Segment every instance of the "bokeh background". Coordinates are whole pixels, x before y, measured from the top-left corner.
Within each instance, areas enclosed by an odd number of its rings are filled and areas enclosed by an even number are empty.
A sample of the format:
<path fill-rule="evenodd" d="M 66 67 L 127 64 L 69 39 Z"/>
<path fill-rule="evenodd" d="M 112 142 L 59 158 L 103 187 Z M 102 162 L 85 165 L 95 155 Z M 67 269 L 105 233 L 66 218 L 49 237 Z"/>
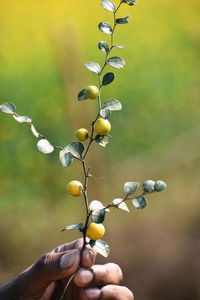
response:
<path fill-rule="evenodd" d="M 120 264 L 124 272 L 124 284 L 133 290 L 137 300 L 195 300 L 200 299 L 200 216 L 199 186 L 200 172 L 200 108 L 199 101 L 200 83 L 200 70 L 199 59 L 200 37 L 199 14 L 200 4 L 198 0 L 184 1 L 140 0 L 134 8 L 124 5 L 119 16 L 131 15 L 129 25 L 118 26 L 116 33 L 116 42 L 125 46 L 123 50 L 117 49 L 112 53 L 124 57 L 127 66 L 122 70 L 114 70 L 117 79 L 103 90 L 103 101 L 114 97 L 123 103 L 123 111 L 111 114 L 112 140 L 106 149 L 94 144 L 88 163 L 94 175 L 89 184 L 89 195 L 91 200 L 97 199 L 106 204 L 123 193 L 123 183 L 127 181 L 143 181 L 147 179 L 161 179 L 167 182 L 166 192 L 150 195 L 147 208 L 141 212 L 131 207 L 131 214 L 115 210 L 107 218 L 105 240 L 111 245 L 111 253 L 108 259 L 98 258 L 99 262 L 113 261 Z M 74 132 L 79 126 L 89 128 L 89 123 L 96 114 L 96 102 L 77 103 L 77 93 L 89 84 L 97 84 L 96 76 L 85 69 L 84 62 L 91 61 L 103 62 L 104 54 L 98 50 L 97 43 L 101 40 L 109 40 L 109 36 L 102 34 L 97 28 L 99 21 L 112 21 L 111 14 L 102 8 L 99 1 L 23 0 L 0 0 L 0 102 L 10 101 L 16 104 L 18 114 L 31 116 L 37 129 L 48 137 L 51 142 L 65 146 L 75 139 Z M 0 285 L 10 279 L 32 263 L 42 254 L 61 244 L 78 237 L 78 232 L 61 233 L 61 227 L 84 219 L 84 207 L 81 199 L 73 199 L 66 194 L 66 185 L 71 179 L 83 180 L 82 171 L 77 161 L 68 169 L 62 168 L 58 160 L 58 152 L 45 156 L 36 150 L 36 140 L 27 125 L 17 123 L 11 116 L 0 113 Z"/>

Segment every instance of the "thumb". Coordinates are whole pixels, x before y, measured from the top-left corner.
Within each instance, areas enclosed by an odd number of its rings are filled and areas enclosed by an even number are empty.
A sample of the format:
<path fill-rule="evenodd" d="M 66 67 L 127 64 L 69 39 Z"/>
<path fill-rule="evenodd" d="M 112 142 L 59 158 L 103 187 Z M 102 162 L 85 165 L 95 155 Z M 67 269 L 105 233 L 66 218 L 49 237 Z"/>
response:
<path fill-rule="evenodd" d="M 71 275 L 76 272 L 79 266 L 80 260 L 80 251 L 76 249 L 70 250 L 65 252 L 59 253 L 49 253 L 42 256 L 36 263 L 13 280 L 12 285 L 13 289 L 15 290 L 16 294 L 26 297 L 32 297 L 39 298 L 44 292 L 47 287 L 54 281 L 59 280 L 65 278 L 65 279 L 70 278 Z"/>

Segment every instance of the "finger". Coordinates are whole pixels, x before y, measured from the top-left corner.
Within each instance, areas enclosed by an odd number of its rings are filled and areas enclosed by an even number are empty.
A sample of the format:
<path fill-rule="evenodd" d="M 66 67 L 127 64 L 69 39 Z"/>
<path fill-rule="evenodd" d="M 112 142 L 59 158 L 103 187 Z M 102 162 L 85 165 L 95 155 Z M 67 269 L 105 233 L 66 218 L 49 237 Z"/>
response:
<path fill-rule="evenodd" d="M 63 244 L 59 246 L 52 250 L 52 253 L 64 252 L 69 250 L 76 249 L 81 250 L 81 249 L 83 245 L 83 239 L 81 238 L 82 239 L 78 239 L 68 243 Z"/>
<path fill-rule="evenodd" d="M 112 285 L 107 285 L 102 288 L 103 289 L 97 288 L 90 288 L 82 289 L 81 292 L 81 300 L 134 300 L 134 296 L 133 294 L 128 288 L 120 286 Z"/>
<path fill-rule="evenodd" d="M 81 266 L 87 268 L 91 268 L 92 266 L 93 264 L 94 266 L 95 260 L 96 255 L 92 249 L 87 246 L 83 252 L 81 259 Z"/>
<path fill-rule="evenodd" d="M 101 265 L 95 265 L 90 269 L 81 268 L 76 275 L 74 279 L 74 282 L 77 286 L 82 287 L 87 287 L 102 286 L 110 284 L 115 284 L 115 285 L 119 284 L 122 280 L 123 277 L 122 272 L 120 268 L 117 264 L 111 263 L 107 263 L 109 264 Z"/>
<path fill-rule="evenodd" d="M 96 254 L 88 244 L 86 247 L 86 248 L 83 253 L 81 260 L 81 266 L 86 267 L 84 268 L 89 268 L 94 264 L 97 253 Z M 72 242 L 61 245 L 55 248 L 52 252 L 53 253 L 59 253 L 65 251 L 71 250 L 74 249 L 78 249 L 80 252 L 83 246 L 83 238 L 76 240 Z"/>
<path fill-rule="evenodd" d="M 76 272 L 79 266 L 80 262 L 80 251 L 76 249 L 73 250 L 64 252 L 65 253 L 49 253 L 43 256 L 31 267 L 27 270 L 22 273 L 16 278 L 12 282 L 13 286 L 16 291 L 16 294 L 21 294 L 26 297 L 38 298 L 42 296 L 46 288 L 54 281 L 64 278 L 69 278 L 72 274 Z"/>
<path fill-rule="evenodd" d="M 42 297 L 39 298 L 39 300 L 49 300 L 51 297 L 53 293 L 55 287 L 55 283 L 53 281 L 47 288 L 42 296 Z"/>

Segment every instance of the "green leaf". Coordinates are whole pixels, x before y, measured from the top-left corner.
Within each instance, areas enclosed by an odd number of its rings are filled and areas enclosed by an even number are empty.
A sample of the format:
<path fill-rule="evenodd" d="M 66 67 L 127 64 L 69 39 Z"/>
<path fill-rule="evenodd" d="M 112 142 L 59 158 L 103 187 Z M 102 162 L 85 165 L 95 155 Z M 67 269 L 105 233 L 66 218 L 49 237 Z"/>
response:
<path fill-rule="evenodd" d="M 136 0 L 129 0 L 128 2 L 130 6 L 135 5 L 136 4 Z"/>
<path fill-rule="evenodd" d="M 87 69 L 88 69 L 92 72 L 96 74 L 99 74 L 101 70 L 101 68 L 99 64 L 95 62 L 87 62 L 85 65 Z"/>
<path fill-rule="evenodd" d="M 102 81 L 102 85 L 105 85 L 103 86 L 110 84 L 112 82 L 113 82 L 115 75 L 114 77 L 114 73 L 110 72 L 109 72 L 105 74 Z"/>
<path fill-rule="evenodd" d="M 37 138 L 39 137 L 39 134 L 35 128 L 33 124 L 31 124 L 31 130 L 34 136 Z"/>
<path fill-rule="evenodd" d="M 66 230 L 71 230 L 80 229 L 78 230 L 82 229 L 83 224 L 80 222 L 75 222 L 77 223 L 73 223 L 72 225 L 67 226 L 62 229 L 62 232 Z"/>
<path fill-rule="evenodd" d="M 101 109 L 100 112 L 100 116 L 105 119 L 106 119 L 111 115 L 111 111 L 109 109 L 105 108 L 106 109 Z"/>
<path fill-rule="evenodd" d="M 100 209 L 102 210 L 97 210 L 93 211 L 91 215 L 94 222 L 99 224 L 104 222 L 106 211 L 105 209 Z"/>
<path fill-rule="evenodd" d="M 92 248 L 95 246 L 96 240 L 91 240 L 90 239 L 89 244 L 91 247 Z"/>
<path fill-rule="evenodd" d="M 94 211 L 103 209 L 104 208 L 103 204 L 99 201 L 98 200 L 94 200 L 92 201 L 91 202 L 89 207 L 90 209 L 90 211 Z"/>
<path fill-rule="evenodd" d="M 136 4 L 136 0 L 122 0 L 122 3 L 126 3 L 130 6 L 132 6 Z"/>
<path fill-rule="evenodd" d="M 107 43 L 108 42 L 102 41 L 101 40 L 98 44 L 99 49 L 103 52 L 106 53 L 108 53 L 109 49 L 109 47 Z"/>
<path fill-rule="evenodd" d="M 2 104 L 1 103 L 0 108 L 3 113 L 9 114 L 13 114 L 16 110 L 16 109 L 15 105 L 9 102 L 6 102 Z"/>
<path fill-rule="evenodd" d="M 105 109 L 105 108 L 110 110 L 113 111 L 118 111 L 122 109 L 122 105 L 121 104 L 118 100 L 114 99 L 110 99 L 112 100 L 106 100 L 108 101 L 104 102 L 102 108 Z"/>
<path fill-rule="evenodd" d="M 38 141 L 37 146 L 38 151 L 44 154 L 48 154 L 53 152 L 54 150 L 54 148 L 47 139 L 42 139 Z"/>
<path fill-rule="evenodd" d="M 116 198 L 118 199 L 114 199 L 112 203 L 117 207 L 120 209 L 130 212 L 129 211 L 127 204 L 125 202 L 121 202 L 124 200 L 121 198 Z"/>
<path fill-rule="evenodd" d="M 149 193 L 155 192 L 154 191 L 154 189 L 155 181 L 149 180 L 145 180 L 147 181 L 144 181 L 142 188 L 144 191 L 144 192 Z"/>
<path fill-rule="evenodd" d="M 87 100 L 87 96 L 86 98 L 85 93 L 86 89 L 84 89 L 80 91 L 78 95 L 78 100 L 81 101 Z"/>
<path fill-rule="evenodd" d="M 105 242 L 103 240 L 99 239 L 100 240 L 92 241 L 91 239 L 90 244 L 90 246 L 97 252 L 101 255 L 105 257 L 109 257 L 108 256 L 110 252 L 110 249 L 109 245 Z"/>
<path fill-rule="evenodd" d="M 78 158 L 81 158 L 82 156 L 82 154 L 84 150 L 84 146 L 81 142 L 77 141 L 73 142 L 64 148 L 67 152 L 69 152 L 74 156 Z"/>
<path fill-rule="evenodd" d="M 116 21 L 117 24 L 127 24 L 128 23 L 128 19 L 130 16 L 129 15 L 123 18 L 117 18 Z"/>
<path fill-rule="evenodd" d="M 63 167 L 68 167 L 72 164 L 73 160 L 73 156 L 72 155 L 68 150 L 64 149 L 62 150 L 61 150 L 59 155 L 60 157 L 60 161 Z"/>
<path fill-rule="evenodd" d="M 101 202 L 97 200 L 93 200 L 93 202 L 92 200 L 89 207 L 90 209 L 90 211 L 95 211 L 100 210 L 104 208 L 105 208 Z M 108 212 L 111 210 L 107 209 L 106 208 L 106 212 Z"/>
<path fill-rule="evenodd" d="M 125 46 L 121 45 L 114 45 L 115 48 L 117 48 L 121 49 Z"/>
<path fill-rule="evenodd" d="M 112 2 L 108 0 L 102 0 L 101 3 L 101 4 L 103 7 L 105 9 L 109 11 L 114 12 L 116 7 L 115 8 L 115 4 Z"/>
<path fill-rule="evenodd" d="M 109 142 L 109 137 L 111 136 L 107 135 L 101 136 L 100 135 L 96 135 L 95 140 L 100 146 L 105 147 Z"/>
<path fill-rule="evenodd" d="M 125 63 L 125 62 L 122 58 L 118 57 L 112 57 L 107 60 L 107 64 L 108 64 L 113 67 L 118 69 L 122 69 L 124 67 Z"/>
<path fill-rule="evenodd" d="M 138 188 L 140 184 L 137 182 L 126 182 L 124 185 L 124 191 L 126 195 L 130 195 L 134 193 Z"/>
<path fill-rule="evenodd" d="M 112 34 L 112 26 L 107 22 L 102 22 L 100 23 L 99 23 L 98 27 L 100 30 L 101 31 L 106 34 L 112 35 L 110 34 Z"/>
<path fill-rule="evenodd" d="M 142 209 L 146 207 L 147 203 L 146 199 L 144 198 L 146 197 L 140 196 L 139 197 L 133 198 L 132 201 L 133 206 L 138 209 Z"/>
<path fill-rule="evenodd" d="M 13 118 L 20 123 L 25 123 L 23 122 L 27 123 L 31 123 L 32 121 L 32 119 L 26 116 L 19 116 L 13 115 Z"/>
<path fill-rule="evenodd" d="M 154 186 L 154 190 L 157 192 L 160 192 L 164 190 L 166 187 L 167 186 L 166 183 L 160 180 L 156 181 L 156 182 Z"/>

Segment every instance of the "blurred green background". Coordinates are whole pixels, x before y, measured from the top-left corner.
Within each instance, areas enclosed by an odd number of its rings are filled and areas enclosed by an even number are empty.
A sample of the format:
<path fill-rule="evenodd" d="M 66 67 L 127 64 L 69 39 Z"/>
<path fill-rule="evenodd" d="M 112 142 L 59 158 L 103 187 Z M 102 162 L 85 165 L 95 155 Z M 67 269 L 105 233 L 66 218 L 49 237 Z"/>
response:
<path fill-rule="evenodd" d="M 107 218 L 105 240 L 111 245 L 111 254 L 107 260 L 98 257 L 98 262 L 113 261 L 120 264 L 124 272 L 124 284 L 133 290 L 137 300 L 163 300 L 167 299 L 186 300 L 200 299 L 200 256 L 200 203 L 199 199 L 200 159 L 200 113 L 199 96 L 200 88 L 199 39 L 200 35 L 199 14 L 200 4 L 198 0 L 184 1 L 139 0 L 134 8 L 124 5 L 119 16 L 131 15 L 129 25 L 118 26 L 115 39 L 118 44 L 124 44 L 124 50 L 116 49 L 112 54 L 124 57 L 126 64 L 125 70 L 114 70 L 116 77 L 115 81 L 103 90 L 102 99 L 117 98 L 123 103 L 123 111 L 111 114 L 112 140 L 105 150 L 97 145 L 93 147 L 88 163 L 95 177 L 89 183 L 89 196 L 91 200 L 97 199 L 106 204 L 113 199 L 122 195 L 124 181 L 143 181 L 147 179 L 161 179 L 167 182 L 168 188 L 164 193 L 149 196 L 148 206 L 143 212 L 132 208 L 130 214 L 114 210 Z M 103 34 L 96 28 L 100 21 L 112 21 L 111 14 L 102 8 L 99 1 L 86 0 L 82 1 L 0 0 L 0 102 L 10 101 L 16 105 L 18 114 L 31 116 L 38 131 L 46 135 L 53 143 L 65 146 L 74 139 L 74 132 L 79 126 L 89 128 L 89 122 L 94 118 L 96 111 L 95 102 L 77 102 L 77 93 L 89 84 L 97 84 L 96 76 L 85 69 L 84 63 L 88 61 L 96 61 L 102 64 L 105 55 L 98 50 L 97 43 L 101 40 L 109 40 L 109 36 Z M 36 150 L 36 140 L 27 125 L 18 123 L 8 115 L 0 113 L 0 262 L 0 285 L 10 279 L 35 261 L 41 254 L 50 250 L 56 246 L 78 237 L 78 233 L 60 233 L 61 228 L 74 222 L 84 219 L 84 206 L 81 199 L 73 199 L 66 194 L 67 181 L 74 179 L 83 180 L 82 171 L 77 161 L 68 169 L 62 168 L 58 160 L 58 151 L 45 157 Z"/>

